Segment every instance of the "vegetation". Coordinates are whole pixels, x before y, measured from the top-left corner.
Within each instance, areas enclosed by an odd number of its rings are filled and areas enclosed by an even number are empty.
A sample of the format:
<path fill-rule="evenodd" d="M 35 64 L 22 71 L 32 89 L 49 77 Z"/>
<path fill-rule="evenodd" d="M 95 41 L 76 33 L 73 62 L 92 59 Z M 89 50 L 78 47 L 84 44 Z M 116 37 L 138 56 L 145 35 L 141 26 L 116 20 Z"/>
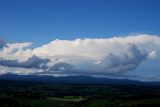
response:
<path fill-rule="evenodd" d="M 34 82 L 6 81 L 0 81 L 0 107 L 62 107 L 60 106 L 67 107 L 159 107 L 160 105 L 160 86 L 142 85 L 135 84 L 133 85 L 128 85 L 108 84 L 106 85 L 100 84 L 99 85 L 93 84 L 47 84 Z"/>

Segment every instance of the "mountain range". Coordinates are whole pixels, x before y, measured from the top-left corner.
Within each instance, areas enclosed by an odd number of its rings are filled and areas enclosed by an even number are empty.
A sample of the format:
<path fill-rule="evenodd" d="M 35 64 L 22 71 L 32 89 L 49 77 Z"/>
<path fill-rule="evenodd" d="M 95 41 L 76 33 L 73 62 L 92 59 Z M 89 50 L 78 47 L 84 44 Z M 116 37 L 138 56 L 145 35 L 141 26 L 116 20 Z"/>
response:
<path fill-rule="evenodd" d="M 121 84 L 125 85 L 126 84 L 130 84 L 134 85 L 134 84 L 138 85 L 136 84 L 151 85 L 160 85 L 160 82 L 145 82 L 132 80 L 126 79 L 116 79 L 106 78 L 102 78 L 87 76 L 79 75 L 81 76 L 65 76 L 57 77 L 46 75 L 41 76 L 39 75 L 25 75 L 9 74 L 2 74 L 4 75 L 0 75 L 0 80 L 18 81 L 33 82 L 45 83 L 60 84 Z"/>

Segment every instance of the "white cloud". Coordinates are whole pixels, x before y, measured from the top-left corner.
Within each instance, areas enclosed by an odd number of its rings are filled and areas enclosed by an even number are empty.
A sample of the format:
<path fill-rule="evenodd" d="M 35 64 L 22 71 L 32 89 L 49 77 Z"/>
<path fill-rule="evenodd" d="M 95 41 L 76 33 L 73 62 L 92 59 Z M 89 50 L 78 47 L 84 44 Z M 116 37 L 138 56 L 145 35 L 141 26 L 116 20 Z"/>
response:
<path fill-rule="evenodd" d="M 35 55 L 42 56 L 59 56 L 57 55 L 66 56 L 71 56 L 75 55 L 77 56 L 94 57 L 99 57 L 107 55 L 110 53 L 120 54 L 121 53 L 125 52 L 125 45 L 130 44 L 135 44 L 139 49 L 144 50 L 149 52 L 153 50 L 154 48 L 157 52 L 157 49 L 159 49 L 160 42 L 160 38 L 156 36 L 144 35 L 135 35 L 137 36 L 120 37 L 116 37 L 104 39 L 88 39 L 90 38 L 85 39 L 67 40 L 55 40 L 47 44 L 40 47 L 34 49 L 33 52 Z"/>
<path fill-rule="evenodd" d="M 7 43 L 5 47 L 4 46 L 2 51 L 0 51 L 0 54 L 1 58 L 10 59 L 14 60 L 18 59 L 18 61 L 25 60 L 27 60 L 28 57 L 32 56 L 32 54 L 31 49 L 28 49 L 28 47 L 33 43 L 29 42 L 25 42 L 27 43 Z"/>
<path fill-rule="evenodd" d="M 55 40 L 51 42 L 40 47 L 33 49 L 28 48 L 32 43 L 20 43 L 8 44 L 1 52 L 0 50 L 0 55 L 3 60 L 10 61 L 16 61 L 18 65 L 12 66 L 8 64 L 2 64 L 2 60 L 1 58 L 0 65 L 11 67 L 15 67 L 26 68 L 23 64 L 27 64 L 25 62 L 30 65 L 28 69 L 32 68 L 37 69 L 37 73 L 56 75 L 74 74 L 97 75 L 103 75 L 124 73 L 128 71 L 131 71 L 137 68 L 141 62 L 149 60 L 157 57 L 157 52 L 160 51 L 160 37 L 153 35 L 144 35 L 138 34 L 140 35 L 132 35 L 124 37 L 103 38 L 99 39 L 92 39 L 88 38 L 84 39 L 68 40 Z M 28 62 L 26 61 L 34 55 L 41 60 L 37 62 L 34 60 Z M 50 61 L 43 62 L 46 58 Z M 39 67 L 44 65 L 46 67 Z M 37 66 L 31 66 L 32 64 Z"/>
<path fill-rule="evenodd" d="M 151 59 L 155 59 L 157 55 L 157 52 L 155 51 L 153 51 L 149 53 L 148 58 Z"/>

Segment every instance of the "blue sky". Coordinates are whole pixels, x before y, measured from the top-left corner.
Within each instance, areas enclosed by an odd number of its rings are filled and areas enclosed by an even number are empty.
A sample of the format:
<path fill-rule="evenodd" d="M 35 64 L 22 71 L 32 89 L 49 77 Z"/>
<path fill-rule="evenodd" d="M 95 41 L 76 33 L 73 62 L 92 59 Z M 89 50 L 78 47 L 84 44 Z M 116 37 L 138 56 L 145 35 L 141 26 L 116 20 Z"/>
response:
<path fill-rule="evenodd" d="M 160 1 L 158 0 L 0 0 L 0 37 L 5 39 L 10 42 L 34 41 L 35 45 L 40 45 L 48 42 L 52 40 L 57 38 L 62 39 L 89 38 L 103 38 L 115 36 L 120 35 L 127 35 L 133 33 L 159 34 L 160 22 L 160 5 L 159 7 Z"/>
<path fill-rule="evenodd" d="M 44 44 L 47 44 L 52 41 L 56 39 L 69 40 L 73 40 L 77 38 L 111 38 L 115 36 L 122 36 L 126 37 L 130 35 L 146 34 L 151 36 L 154 35 L 160 35 L 160 0 L 0 0 L 0 38 L 4 39 L 5 41 L 10 43 L 25 42 L 31 42 L 34 44 L 30 47 L 33 48 L 38 47 Z M 135 69 L 134 72 L 129 72 L 128 75 L 144 75 L 148 76 L 153 75 L 153 77 L 156 75 L 160 75 L 159 71 L 160 67 L 158 66 L 160 59 L 156 59 L 155 61 L 145 62 Z M 25 47 L 29 46 L 25 44 L 21 44 Z M 21 50 L 21 47 L 16 48 Z"/>

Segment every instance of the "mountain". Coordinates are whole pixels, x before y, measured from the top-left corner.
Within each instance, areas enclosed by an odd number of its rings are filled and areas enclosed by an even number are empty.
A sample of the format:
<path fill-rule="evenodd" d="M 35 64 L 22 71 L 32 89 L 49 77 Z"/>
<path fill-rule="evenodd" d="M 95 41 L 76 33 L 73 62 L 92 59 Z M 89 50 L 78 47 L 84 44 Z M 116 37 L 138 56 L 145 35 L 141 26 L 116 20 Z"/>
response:
<path fill-rule="evenodd" d="M 160 85 L 160 82 L 144 82 L 131 80 L 125 79 L 115 79 L 103 78 L 99 78 L 88 76 L 82 76 L 84 75 L 78 76 L 67 76 L 57 77 L 45 75 L 42 76 L 38 75 L 24 75 L 8 74 L 2 74 L 4 75 L 0 75 L 0 80 L 4 80 L 17 81 L 34 82 L 46 83 L 61 84 L 125 84 L 123 85 L 128 84 L 133 84 L 134 86 L 134 84 L 138 85 L 136 84 L 151 85 Z"/>

